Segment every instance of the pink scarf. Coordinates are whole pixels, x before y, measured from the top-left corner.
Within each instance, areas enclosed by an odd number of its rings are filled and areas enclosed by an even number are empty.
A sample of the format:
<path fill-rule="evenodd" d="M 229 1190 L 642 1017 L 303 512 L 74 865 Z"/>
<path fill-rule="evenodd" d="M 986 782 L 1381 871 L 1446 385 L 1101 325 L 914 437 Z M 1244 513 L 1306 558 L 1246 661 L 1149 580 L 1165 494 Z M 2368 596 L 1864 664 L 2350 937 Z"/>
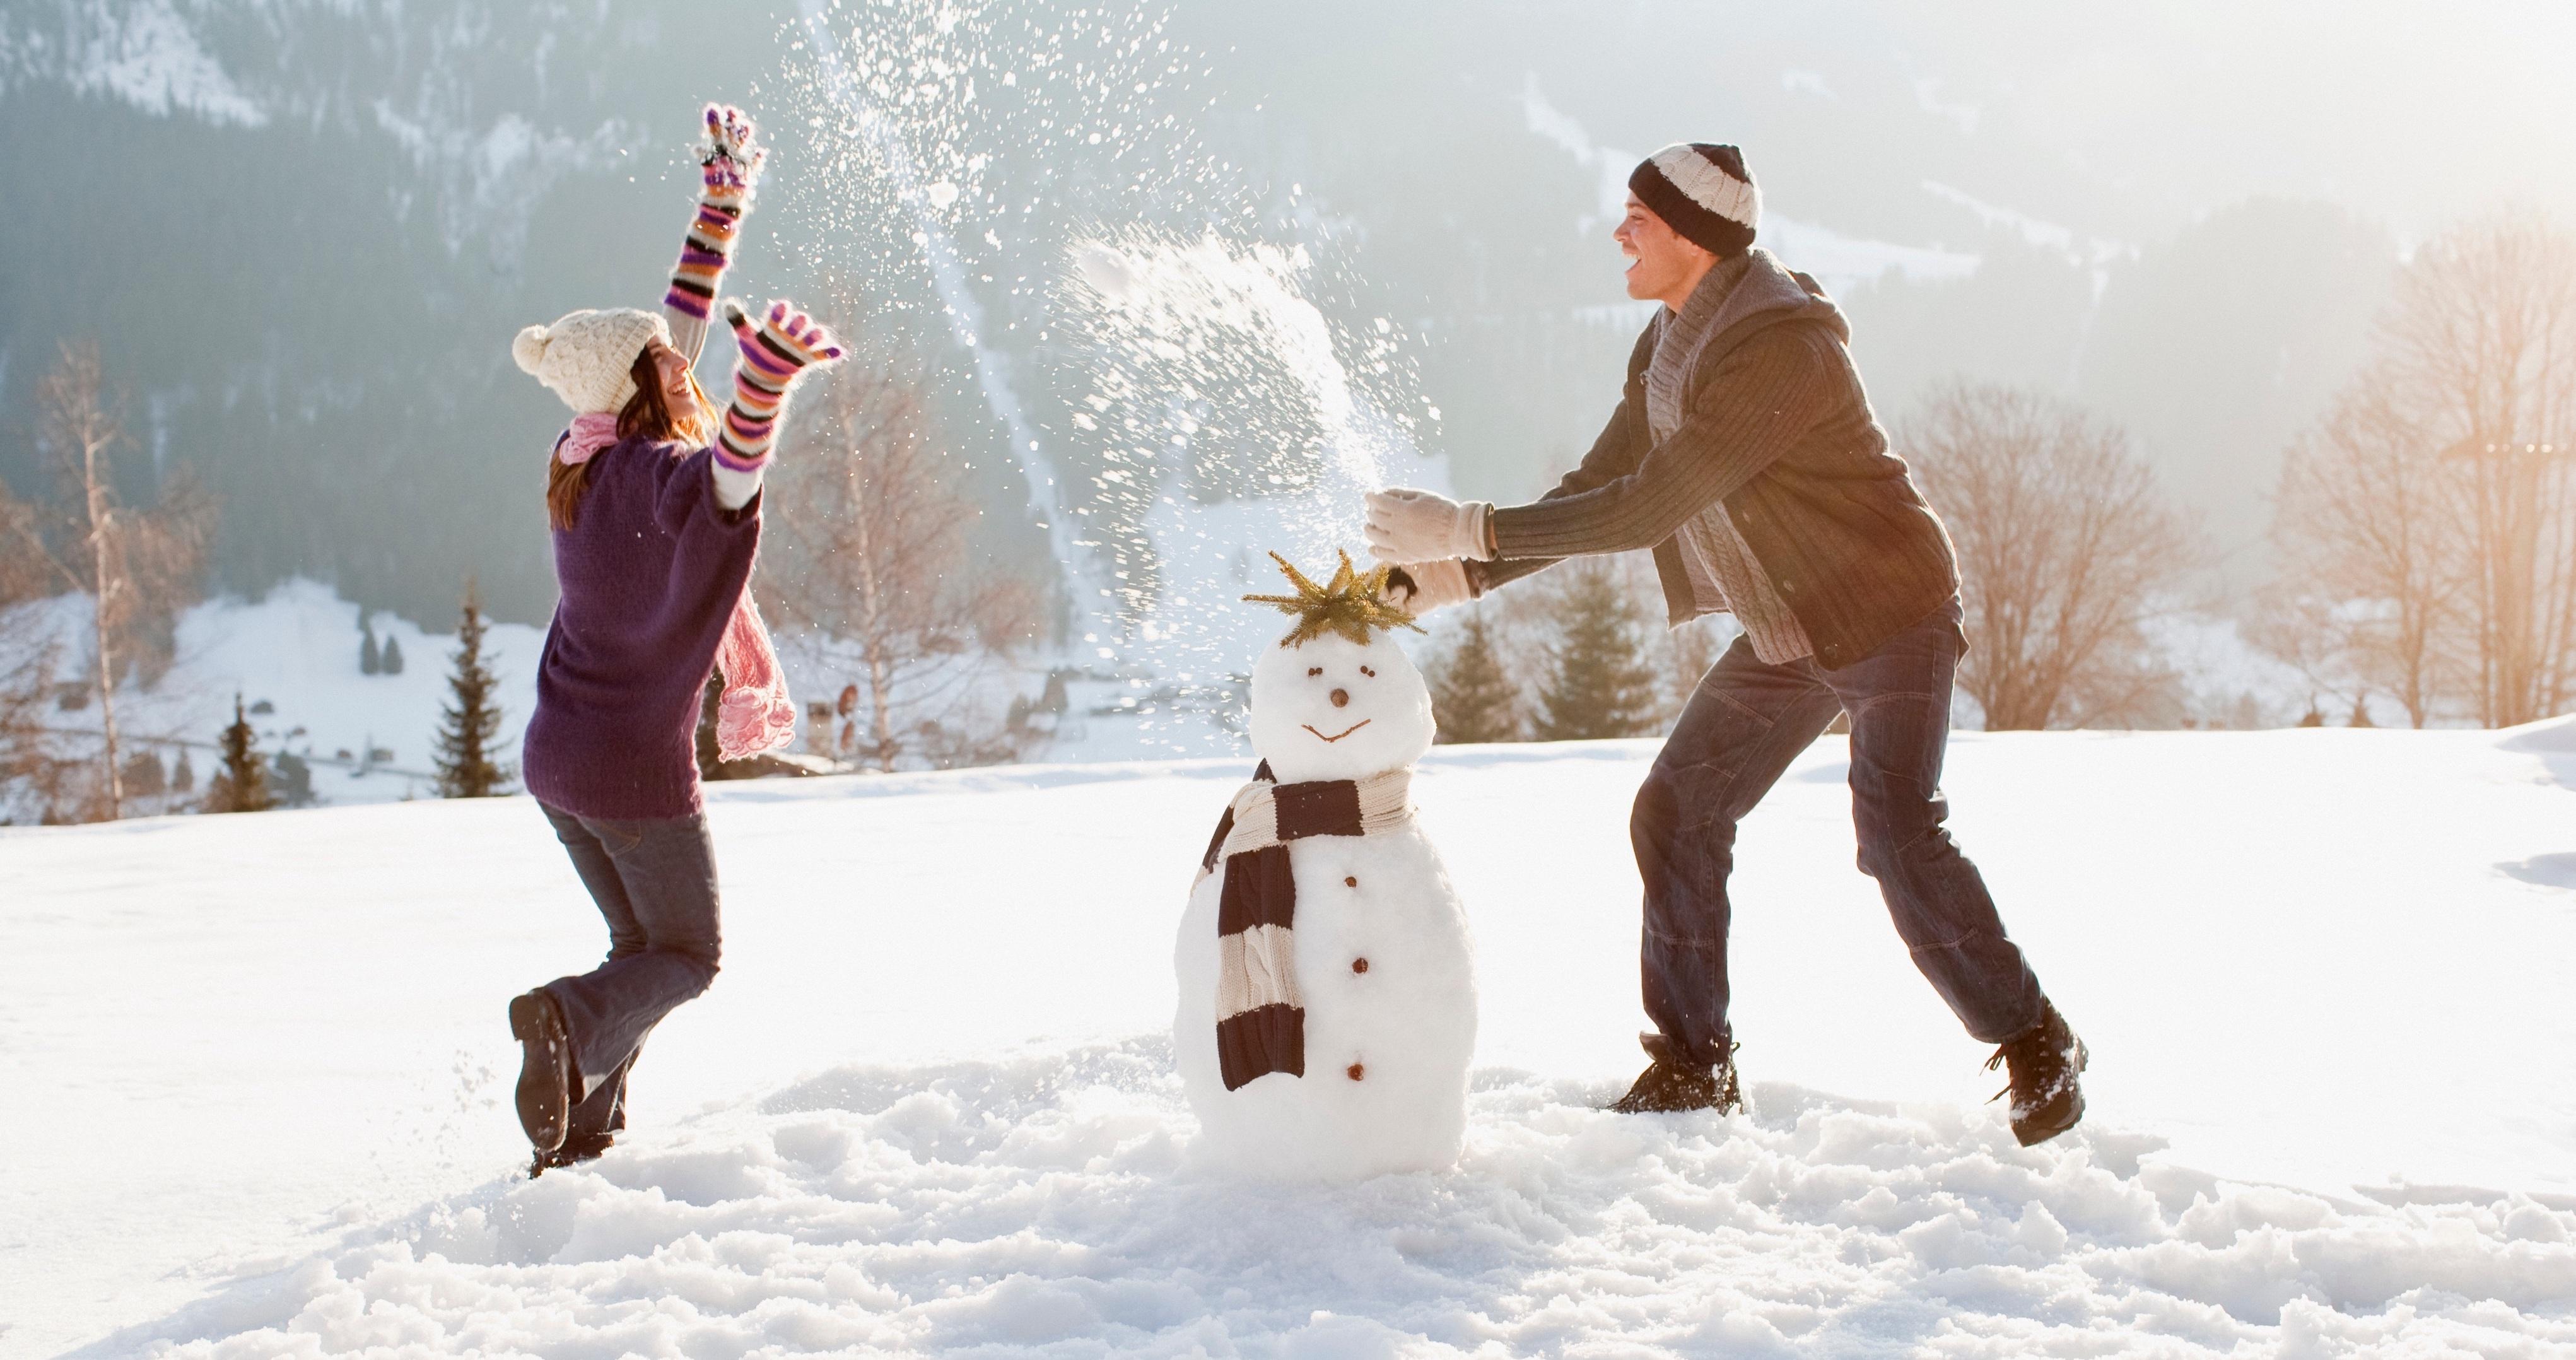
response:
<path fill-rule="evenodd" d="M 794 738 L 796 712 L 770 638 L 760 618 L 747 580 L 726 626 L 715 663 L 724 680 L 717 718 L 717 738 L 720 757 L 730 761 L 781 748 Z M 568 466 L 578 466 L 617 441 L 615 414 L 589 413 L 576 416 L 555 447 L 555 457 Z"/>

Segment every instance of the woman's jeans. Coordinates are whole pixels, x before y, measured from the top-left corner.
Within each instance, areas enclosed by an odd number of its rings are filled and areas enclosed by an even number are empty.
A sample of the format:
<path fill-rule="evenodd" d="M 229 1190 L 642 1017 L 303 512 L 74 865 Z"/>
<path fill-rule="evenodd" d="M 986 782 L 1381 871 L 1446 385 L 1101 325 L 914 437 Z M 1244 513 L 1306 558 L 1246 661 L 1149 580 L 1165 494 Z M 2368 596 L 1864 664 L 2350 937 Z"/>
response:
<path fill-rule="evenodd" d="M 2038 1023 L 2043 1002 L 2039 984 L 2005 931 L 1976 867 L 1956 848 L 1943 824 L 1948 810 L 1939 788 L 1956 669 L 1965 646 L 1957 598 L 1847 667 L 1829 672 L 1808 658 L 1777 666 L 1761 662 L 1741 636 L 1699 683 L 1639 793 L 1632 818 L 1632 841 L 1645 889 L 1642 961 L 1643 1005 L 1660 1034 L 1647 1038 L 1654 1055 L 1704 1066 L 1729 1054 L 1727 943 L 1731 908 L 1727 888 L 1737 824 L 1839 711 L 1850 716 L 1850 774 L 1860 869 L 1877 880 L 1896 928 L 1917 966 L 1977 1040 L 1996 1044 Z"/>
<path fill-rule="evenodd" d="M 705 991 L 719 969 L 719 905 L 710 841 L 703 816 L 631 821 L 580 817 L 540 804 L 608 924 L 611 946 L 603 964 L 587 974 L 555 980 L 544 988 L 558 1004 L 567 1028 L 581 1085 L 569 1123 L 569 1135 L 612 1133 L 624 1126 L 623 1095 L 627 1073 L 647 1034 L 673 1008 Z"/>

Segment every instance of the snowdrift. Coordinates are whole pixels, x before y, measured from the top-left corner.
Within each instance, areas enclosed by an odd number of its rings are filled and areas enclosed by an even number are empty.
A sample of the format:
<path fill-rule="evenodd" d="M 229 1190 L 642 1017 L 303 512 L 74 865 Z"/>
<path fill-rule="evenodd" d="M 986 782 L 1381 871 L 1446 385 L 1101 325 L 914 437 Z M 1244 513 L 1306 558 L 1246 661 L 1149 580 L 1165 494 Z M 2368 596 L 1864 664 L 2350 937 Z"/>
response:
<path fill-rule="evenodd" d="M 1947 780 L 1958 834 L 2095 1057 L 2087 1125 L 2041 1149 L 2014 1147 L 1971 1044 L 1911 969 L 1852 853 L 1838 742 L 1811 750 L 1742 836 L 1736 1016 L 1753 1111 L 1732 1119 L 1599 1113 L 1635 1068 L 1634 893 L 1623 824 L 1648 744 L 1442 750 L 1423 764 L 1416 796 L 1475 922 L 1484 1013 L 1465 1159 L 1455 1171 L 1325 1187 L 1248 1184 L 1201 1167 L 1162 1033 L 1172 1009 L 1168 933 L 1237 761 L 795 781 L 718 790 L 712 810 L 727 894 L 727 963 L 713 991 L 665 1024 L 639 1068 L 629 1143 L 587 1170 L 520 1179 L 503 1000 L 598 953 L 598 925 L 533 808 L 516 799 L 0 832 L 0 1072 L 14 1096 L 0 1132 L 9 1232 L 0 1236 L 0 1350 L 12 1355 L 1528 1354 L 2560 1354 L 2576 1343 L 2576 1017 L 2562 1001 L 2576 933 L 2576 723 L 2506 732 L 1962 736 Z"/>

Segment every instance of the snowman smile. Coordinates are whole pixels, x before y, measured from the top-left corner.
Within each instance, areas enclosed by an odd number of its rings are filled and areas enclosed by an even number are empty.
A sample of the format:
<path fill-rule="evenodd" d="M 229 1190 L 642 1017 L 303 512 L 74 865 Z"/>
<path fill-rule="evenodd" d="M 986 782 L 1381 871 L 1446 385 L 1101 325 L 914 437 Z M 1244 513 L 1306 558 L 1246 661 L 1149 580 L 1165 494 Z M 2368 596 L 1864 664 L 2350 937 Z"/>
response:
<path fill-rule="evenodd" d="M 1338 734 L 1327 736 L 1310 724 L 1304 725 L 1304 729 L 1327 743 L 1337 742 L 1369 724 L 1372 720 L 1364 719 Z"/>

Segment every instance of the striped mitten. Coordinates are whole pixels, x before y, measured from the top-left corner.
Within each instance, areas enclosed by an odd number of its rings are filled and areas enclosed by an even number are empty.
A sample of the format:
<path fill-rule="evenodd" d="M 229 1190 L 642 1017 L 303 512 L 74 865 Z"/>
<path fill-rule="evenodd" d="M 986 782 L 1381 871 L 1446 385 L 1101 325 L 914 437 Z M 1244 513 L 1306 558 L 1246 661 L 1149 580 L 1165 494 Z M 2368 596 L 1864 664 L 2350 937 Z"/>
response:
<path fill-rule="evenodd" d="M 748 209 L 766 152 L 756 145 L 754 124 L 732 105 L 708 105 L 704 113 L 710 143 L 702 158 L 703 189 L 699 208 L 671 278 L 664 306 L 701 322 L 708 320 L 737 237 L 741 218 Z"/>
<path fill-rule="evenodd" d="M 714 450 L 719 467 L 740 474 L 756 474 L 766 467 L 789 389 L 806 371 L 838 363 L 845 352 L 826 328 L 782 301 L 772 301 L 765 316 L 756 325 L 737 303 L 726 302 L 724 316 L 736 335 L 740 356 L 734 375 L 734 393 Z"/>

